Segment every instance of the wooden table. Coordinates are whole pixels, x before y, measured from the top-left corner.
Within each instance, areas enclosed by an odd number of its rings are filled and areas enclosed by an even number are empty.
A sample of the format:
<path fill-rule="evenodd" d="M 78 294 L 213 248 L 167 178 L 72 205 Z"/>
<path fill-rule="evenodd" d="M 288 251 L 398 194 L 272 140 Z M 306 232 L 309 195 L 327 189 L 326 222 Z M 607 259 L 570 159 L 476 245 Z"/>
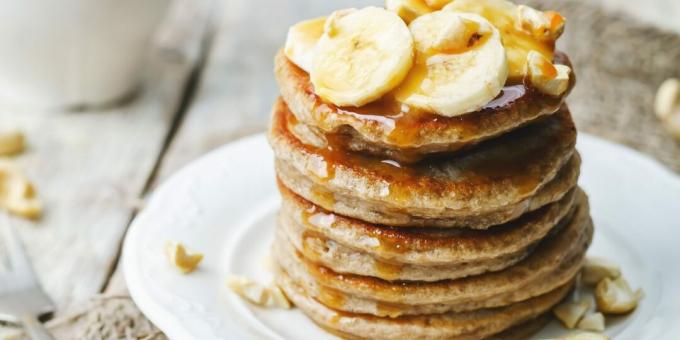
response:
<path fill-rule="evenodd" d="M 58 305 L 57 318 L 72 312 L 101 293 L 126 298 L 125 284 L 117 264 L 125 231 L 138 209 L 143 209 L 145 196 L 177 169 L 210 150 L 230 141 L 265 129 L 271 104 L 277 96 L 277 88 L 273 78 L 273 56 L 284 41 L 287 27 L 296 21 L 329 13 L 332 9 L 383 3 L 379 1 L 262 0 L 258 1 L 236 0 L 223 1 L 201 0 L 178 0 L 173 7 L 171 18 L 159 38 L 160 53 L 155 53 L 148 64 L 149 75 L 144 90 L 131 102 L 116 108 L 82 112 L 18 112 L 0 106 L 0 122 L 16 124 L 27 133 L 29 150 L 16 159 L 35 182 L 46 209 L 44 217 L 37 223 L 16 219 L 22 237 L 45 289 Z M 637 10 L 643 3 L 620 0 L 602 0 L 609 6 L 617 6 L 646 20 L 680 32 L 680 6 L 674 0 L 657 0 L 655 6 L 644 6 L 644 10 Z M 114 338 L 114 331 L 97 328 L 83 331 L 95 338 Z"/>

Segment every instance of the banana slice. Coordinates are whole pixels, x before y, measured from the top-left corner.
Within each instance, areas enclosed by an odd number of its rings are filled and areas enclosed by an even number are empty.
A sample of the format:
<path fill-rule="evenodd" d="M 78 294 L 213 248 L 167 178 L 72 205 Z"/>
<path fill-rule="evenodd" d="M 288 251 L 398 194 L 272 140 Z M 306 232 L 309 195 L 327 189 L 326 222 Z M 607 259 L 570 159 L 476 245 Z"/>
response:
<path fill-rule="evenodd" d="M 432 9 L 421 0 L 386 0 L 385 7 L 389 10 L 395 13 L 403 19 L 407 23 L 409 23 L 416 18 L 422 15 L 432 12 Z"/>
<path fill-rule="evenodd" d="M 541 12 L 526 6 L 520 7 L 509 1 L 503 0 L 455 0 L 445 6 L 442 10 L 467 13 L 473 13 L 483 16 L 501 32 L 501 39 L 506 50 L 509 73 L 509 77 L 519 79 L 523 77 L 527 60 L 527 54 L 531 51 L 535 51 L 541 54 L 548 60 L 553 61 L 555 41 L 564 29 L 564 18 L 556 12 Z"/>
<path fill-rule="evenodd" d="M 334 12 L 326 22 L 324 32 L 316 45 L 314 61 L 311 68 L 310 77 L 316 94 L 334 104 L 341 106 L 361 106 L 378 99 L 401 83 L 413 64 L 413 39 L 404 21 L 394 13 L 378 7 L 367 7 L 359 10 Z"/>
<path fill-rule="evenodd" d="M 429 7 L 433 9 L 438 10 L 442 8 L 449 3 L 453 1 L 451 0 L 424 0 L 424 1 L 427 5 Z"/>
<path fill-rule="evenodd" d="M 323 34 L 326 17 L 321 17 L 300 22 L 290 27 L 288 33 L 284 49 L 284 53 L 288 58 L 292 62 L 305 71 L 309 73 L 313 61 L 315 48 L 318 41 Z"/>
<path fill-rule="evenodd" d="M 416 50 L 416 63 L 406 79 L 393 95 L 397 100 L 408 105 L 449 117 L 460 115 L 477 110 L 497 96 L 506 82 L 508 71 L 505 52 L 498 30 L 482 17 L 476 14 L 460 13 L 449 11 L 438 11 L 418 17 L 409 26 L 414 39 Z"/>

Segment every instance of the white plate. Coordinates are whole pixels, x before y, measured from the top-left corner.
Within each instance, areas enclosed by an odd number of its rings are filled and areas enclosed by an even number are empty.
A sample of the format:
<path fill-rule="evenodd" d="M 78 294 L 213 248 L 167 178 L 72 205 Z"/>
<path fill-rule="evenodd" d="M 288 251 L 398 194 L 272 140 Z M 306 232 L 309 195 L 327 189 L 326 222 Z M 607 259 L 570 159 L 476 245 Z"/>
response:
<path fill-rule="evenodd" d="M 182 169 L 159 188 L 133 223 L 125 241 L 123 259 L 124 272 L 132 297 L 146 316 L 172 339 L 318 339 L 331 338 L 296 310 L 265 310 L 248 305 L 229 291 L 223 282 L 230 272 L 264 280 L 270 279 L 264 260 L 273 236 L 274 214 L 280 202 L 274 181 L 273 155 L 263 135 L 256 135 L 219 148 Z M 633 315 L 617 319 L 608 318 L 607 333 L 617 339 L 648 339 L 677 338 L 680 334 L 680 246 L 680 179 L 651 159 L 624 147 L 581 133 L 578 146 L 583 158 L 581 183 L 591 198 L 592 213 L 596 226 L 596 234 L 590 253 L 614 259 L 622 266 L 625 275 L 634 287 L 643 286 L 646 296 Z M 165 240 L 178 240 L 206 255 L 199 269 L 190 275 L 181 275 L 168 264 L 163 252 Z M 553 323 L 535 337 L 540 339 L 566 333 L 559 325 Z"/>

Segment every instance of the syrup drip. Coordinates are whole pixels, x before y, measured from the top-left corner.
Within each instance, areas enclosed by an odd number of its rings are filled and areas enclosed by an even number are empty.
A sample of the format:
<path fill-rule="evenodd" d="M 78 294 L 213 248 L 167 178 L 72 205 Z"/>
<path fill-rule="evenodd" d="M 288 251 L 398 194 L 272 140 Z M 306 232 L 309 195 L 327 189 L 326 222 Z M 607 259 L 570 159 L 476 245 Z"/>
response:
<path fill-rule="evenodd" d="M 380 316 L 392 318 L 396 318 L 402 315 L 404 307 L 394 304 L 377 301 L 376 302 L 377 311 Z"/>
<path fill-rule="evenodd" d="M 451 9 L 466 12 L 475 13 L 485 18 L 495 26 L 501 32 L 501 39 L 506 50 L 509 72 L 509 77 L 517 77 L 522 75 L 526 64 L 526 56 L 529 51 L 534 50 L 544 55 L 548 60 L 552 60 L 555 48 L 555 41 L 550 39 L 539 39 L 533 36 L 531 32 L 518 28 L 516 14 L 514 5 L 506 6 L 499 4 L 495 1 L 481 0 L 464 0 L 451 2 Z M 551 15 L 553 25 L 558 25 L 560 16 L 558 15 Z"/>
<path fill-rule="evenodd" d="M 403 264 L 395 264 L 386 262 L 381 260 L 375 259 L 374 262 L 374 268 L 376 272 L 380 274 L 382 278 L 389 280 L 393 280 L 398 278 L 401 273 L 403 269 Z"/>
<path fill-rule="evenodd" d="M 320 302 L 329 307 L 333 309 L 339 309 L 343 308 L 345 303 L 347 299 L 345 295 L 341 292 L 332 288 L 327 287 L 319 285 L 318 290 L 318 294 L 317 298 Z"/>
<path fill-rule="evenodd" d="M 545 118 L 540 121 L 483 143 L 484 152 L 470 151 L 455 155 L 441 155 L 430 159 L 426 162 L 413 164 L 403 164 L 396 162 L 384 162 L 380 159 L 359 153 L 346 151 L 333 135 L 327 136 L 328 144 L 327 148 L 317 148 L 300 143 L 301 147 L 309 149 L 311 153 L 320 154 L 329 169 L 328 173 L 334 175 L 337 168 L 344 167 L 358 173 L 364 173 L 373 180 L 382 181 L 390 186 L 388 195 L 392 201 L 404 202 L 410 199 L 414 191 L 431 192 L 441 195 L 448 195 L 452 192 L 462 193 L 473 192 L 476 187 L 494 182 L 502 182 L 515 189 L 522 195 L 530 193 L 537 189 L 543 178 L 547 161 L 556 157 L 552 153 L 565 143 L 565 138 L 574 133 L 569 114 L 564 112 Z M 312 191 L 313 202 L 331 211 L 335 203 L 334 196 L 320 186 L 313 186 Z M 292 113 L 286 108 L 282 113 L 287 124 L 291 124 Z M 437 173 L 446 173 L 440 178 Z"/>

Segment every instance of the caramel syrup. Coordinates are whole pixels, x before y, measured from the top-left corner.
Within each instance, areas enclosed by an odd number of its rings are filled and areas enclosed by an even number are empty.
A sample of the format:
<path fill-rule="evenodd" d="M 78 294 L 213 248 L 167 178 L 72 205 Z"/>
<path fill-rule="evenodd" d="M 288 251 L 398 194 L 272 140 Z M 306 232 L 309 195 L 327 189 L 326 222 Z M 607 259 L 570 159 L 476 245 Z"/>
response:
<path fill-rule="evenodd" d="M 335 289 L 319 285 L 317 298 L 320 302 L 329 307 L 333 309 L 342 309 L 347 299 L 345 294 Z"/>
<path fill-rule="evenodd" d="M 403 269 L 404 264 L 395 264 L 384 261 L 378 259 L 374 259 L 374 268 L 378 274 L 379 273 L 382 278 L 389 280 L 393 280 L 398 278 L 399 274 L 401 274 Z"/>
<path fill-rule="evenodd" d="M 451 9 L 471 13 L 477 14 L 485 18 L 501 32 L 501 39 L 506 50 L 509 72 L 509 77 L 520 77 L 524 72 L 524 68 L 526 64 L 526 57 L 529 51 L 533 50 L 539 52 L 549 60 L 553 59 L 555 47 L 555 41 L 550 39 L 540 39 L 536 37 L 530 32 L 517 26 L 516 9 L 514 5 L 505 5 L 497 1 L 481 0 L 456 0 L 451 3 Z M 549 12 L 545 14 L 549 17 L 552 27 L 556 27 L 562 23 L 564 19 L 555 12 Z"/>
<path fill-rule="evenodd" d="M 315 94 L 313 86 L 309 80 L 309 75 L 303 70 L 286 60 L 294 78 L 299 79 L 299 85 L 306 96 L 315 104 L 310 111 L 312 124 L 331 135 L 341 135 L 335 139 L 344 141 L 345 149 L 351 139 L 347 135 L 347 129 L 338 128 L 338 122 L 345 124 L 357 124 L 369 131 L 377 131 L 381 135 L 386 133 L 391 148 L 398 148 L 393 152 L 399 152 L 401 159 L 411 163 L 422 159 L 421 153 L 416 150 L 422 134 L 435 135 L 439 134 L 455 136 L 460 145 L 446 145 L 446 151 L 454 151 L 471 143 L 486 131 L 497 126 L 499 119 L 503 117 L 508 120 L 530 119 L 555 112 L 573 86 L 574 78 L 572 73 L 569 89 L 562 96 L 554 97 L 546 95 L 535 89 L 525 77 L 510 77 L 502 90 L 497 97 L 477 111 L 454 117 L 441 116 L 409 107 L 398 102 L 391 93 L 375 101 L 360 107 L 340 107 L 325 101 Z M 571 66 L 567 57 L 562 53 L 554 53 L 554 62 Z"/>
<path fill-rule="evenodd" d="M 344 167 L 372 181 L 382 181 L 387 184 L 389 190 L 385 193 L 392 201 L 404 202 L 410 199 L 415 191 L 426 192 L 444 196 L 454 193 L 461 195 L 472 195 L 480 187 L 491 183 L 506 182 L 507 186 L 516 188 L 519 194 L 528 194 L 537 189 L 546 174 L 548 163 L 561 156 L 555 153 L 565 152 L 572 145 L 575 138 L 575 130 L 567 109 L 558 114 L 547 117 L 538 122 L 485 142 L 479 146 L 484 152 L 476 152 L 476 149 L 454 155 L 442 155 L 430 159 L 426 162 L 411 164 L 402 164 L 392 161 L 386 162 L 382 159 L 359 153 L 347 151 L 342 145 L 338 145 L 333 135 L 327 136 L 328 144 L 326 148 L 318 148 L 304 144 L 290 134 L 291 129 L 288 125 L 297 123 L 292 114 L 284 103 L 280 102 L 276 119 L 280 120 L 279 133 L 289 136 L 289 141 L 309 153 L 321 156 L 330 175 L 324 181 L 332 180 L 338 167 Z M 314 186 L 314 202 L 331 211 L 335 201 L 330 199 L 321 187 Z"/>

